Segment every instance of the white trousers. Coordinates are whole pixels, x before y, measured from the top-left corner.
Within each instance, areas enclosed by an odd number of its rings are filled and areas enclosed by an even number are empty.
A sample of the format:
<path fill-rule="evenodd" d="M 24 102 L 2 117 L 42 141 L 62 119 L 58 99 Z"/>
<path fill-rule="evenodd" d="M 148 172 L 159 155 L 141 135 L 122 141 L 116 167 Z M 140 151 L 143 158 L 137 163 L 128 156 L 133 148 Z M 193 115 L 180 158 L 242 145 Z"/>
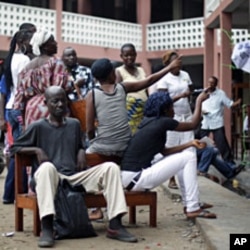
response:
<path fill-rule="evenodd" d="M 169 156 L 164 157 L 160 160 L 149 167 L 143 170 L 141 175 L 138 181 L 135 185 L 132 190 L 135 191 L 141 191 L 147 189 L 152 189 L 158 186 L 163 183 L 176 174 L 177 174 L 178 179 L 182 196 L 183 205 L 187 207 L 187 211 L 191 212 L 199 209 L 199 194 L 197 180 L 197 161 L 196 154 L 190 151 L 186 150 L 179 153 L 173 154 Z M 124 187 L 125 187 L 131 182 L 133 178 L 137 173 L 128 171 L 122 171 L 122 179 Z"/>
<path fill-rule="evenodd" d="M 175 131 L 167 131 L 167 136 L 166 147 L 168 148 L 180 145 L 188 142 L 194 139 L 194 131 L 192 130 L 190 131 L 181 131 L 183 132 Z M 173 119 L 174 119 L 180 122 L 190 122 L 192 119 L 192 114 L 188 115 L 177 115 L 175 114 Z M 186 149 L 194 152 L 196 152 L 196 150 L 194 147 L 190 147 Z"/>
<path fill-rule="evenodd" d="M 54 165 L 50 162 L 43 162 L 39 167 L 35 173 L 34 176 L 36 183 L 36 189 L 39 211 L 40 215 L 40 219 L 47 215 L 51 214 L 55 214 L 54 199 L 57 189 L 59 179 L 66 179 L 72 185 L 83 185 L 87 192 L 97 192 L 103 190 L 103 194 L 106 200 L 107 204 L 107 211 L 109 220 L 115 217 L 119 214 L 124 214 L 127 212 L 127 208 L 123 189 L 121 179 L 119 166 L 117 164 L 110 162 L 103 163 L 89 169 L 85 171 L 82 171 L 70 176 L 68 176 L 58 173 Z"/>

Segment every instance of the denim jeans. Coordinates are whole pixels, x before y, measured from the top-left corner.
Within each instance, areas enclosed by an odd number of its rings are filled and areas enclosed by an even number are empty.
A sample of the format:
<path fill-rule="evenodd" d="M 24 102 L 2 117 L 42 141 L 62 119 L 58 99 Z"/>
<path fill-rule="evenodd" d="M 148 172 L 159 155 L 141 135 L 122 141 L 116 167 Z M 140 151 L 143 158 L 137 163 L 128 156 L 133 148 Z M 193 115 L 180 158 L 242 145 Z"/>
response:
<path fill-rule="evenodd" d="M 235 164 L 231 163 L 233 162 L 228 162 L 224 160 L 223 159 L 220 154 L 218 149 L 215 147 L 206 147 L 203 149 L 197 149 L 198 164 L 197 167 L 199 171 L 203 173 L 207 173 L 209 169 L 209 166 L 212 165 L 222 174 L 227 178 L 231 178 L 234 174 Z"/>
<path fill-rule="evenodd" d="M 11 157 L 9 162 L 8 171 L 5 181 L 4 188 L 3 200 L 6 201 L 10 202 L 14 202 L 15 198 L 15 161 L 14 157 Z M 12 129 L 12 133 L 14 141 L 19 137 L 22 131 L 22 125 L 21 125 L 19 117 L 21 116 L 21 112 L 18 110 L 9 110 L 8 114 L 8 118 L 9 122 L 11 125 Z M 24 192 L 28 192 L 27 183 L 28 179 L 26 171 L 26 168 L 23 168 L 23 184 Z"/>
<path fill-rule="evenodd" d="M 22 123 L 21 116 L 22 118 L 21 112 L 20 110 L 16 110 L 12 109 L 13 110 L 9 110 L 8 117 L 9 122 L 12 128 L 12 133 L 14 141 L 21 135 L 22 131 Z"/>

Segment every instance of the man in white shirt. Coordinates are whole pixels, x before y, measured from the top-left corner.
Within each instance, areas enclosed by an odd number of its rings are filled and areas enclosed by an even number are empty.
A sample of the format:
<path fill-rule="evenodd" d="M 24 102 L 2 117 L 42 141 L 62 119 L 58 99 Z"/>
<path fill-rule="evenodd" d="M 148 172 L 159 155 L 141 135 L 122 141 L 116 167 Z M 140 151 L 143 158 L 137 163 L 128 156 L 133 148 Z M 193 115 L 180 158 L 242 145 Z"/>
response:
<path fill-rule="evenodd" d="M 215 142 L 216 146 L 219 150 L 224 160 L 231 162 L 233 161 L 233 155 L 225 134 L 224 121 L 224 106 L 231 108 L 236 106 L 241 103 L 241 99 L 239 99 L 235 102 L 229 98 L 223 90 L 217 88 L 218 80 L 215 76 L 211 76 L 208 81 L 209 81 L 209 88 L 210 96 L 207 100 L 202 103 L 202 108 L 203 118 L 201 128 L 201 137 L 207 136 L 211 133 L 213 133 L 213 138 Z"/>

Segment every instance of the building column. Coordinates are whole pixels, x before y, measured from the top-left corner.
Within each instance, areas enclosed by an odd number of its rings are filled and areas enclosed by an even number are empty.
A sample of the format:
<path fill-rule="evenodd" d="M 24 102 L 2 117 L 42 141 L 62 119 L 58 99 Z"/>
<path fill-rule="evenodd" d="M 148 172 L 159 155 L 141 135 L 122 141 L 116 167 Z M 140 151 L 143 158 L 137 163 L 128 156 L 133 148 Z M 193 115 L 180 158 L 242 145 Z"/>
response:
<path fill-rule="evenodd" d="M 221 42 L 220 51 L 221 49 L 220 58 L 220 62 L 219 66 L 220 68 L 219 85 L 226 93 L 230 98 L 232 95 L 232 81 L 231 62 L 232 46 L 230 37 L 232 26 L 232 16 L 230 13 L 226 13 L 222 12 L 220 15 L 221 35 Z M 229 142 L 231 142 L 231 110 L 227 109 L 225 109 L 225 114 L 224 118 L 225 122 L 226 135 L 228 139 Z"/>
<path fill-rule="evenodd" d="M 55 9 L 56 11 L 56 40 L 58 44 L 58 55 L 61 55 L 63 50 L 62 45 L 62 20 L 63 4 L 63 0 L 51 0 L 50 3 L 50 9 Z"/>
<path fill-rule="evenodd" d="M 182 9 L 183 5 L 182 0 L 176 0 L 174 1 L 173 2 L 173 20 L 175 20 L 182 19 L 183 17 Z"/>
<path fill-rule="evenodd" d="M 114 1 L 115 9 L 115 13 L 114 15 L 115 19 L 120 20 L 122 19 L 123 15 L 123 10 L 124 6 L 123 5 L 124 1 L 122 0 L 116 0 Z"/>
<path fill-rule="evenodd" d="M 77 13 L 87 15 L 91 15 L 91 1 L 89 0 L 78 0 L 77 3 Z"/>
<path fill-rule="evenodd" d="M 214 31 L 213 29 L 205 28 L 204 37 L 205 37 L 204 52 L 204 72 L 203 87 L 208 87 L 207 82 L 208 82 L 208 78 L 213 75 L 214 67 L 213 69 L 214 55 Z"/>
<path fill-rule="evenodd" d="M 149 61 L 147 59 L 146 52 L 147 54 L 146 46 L 147 42 L 146 25 L 150 23 L 151 15 L 151 0 L 138 0 L 136 1 L 137 11 L 137 23 L 138 23 L 142 25 L 142 49 L 141 58 L 142 66 L 144 69 L 147 75 L 149 75 L 151 72 L 151 65 Z"/>

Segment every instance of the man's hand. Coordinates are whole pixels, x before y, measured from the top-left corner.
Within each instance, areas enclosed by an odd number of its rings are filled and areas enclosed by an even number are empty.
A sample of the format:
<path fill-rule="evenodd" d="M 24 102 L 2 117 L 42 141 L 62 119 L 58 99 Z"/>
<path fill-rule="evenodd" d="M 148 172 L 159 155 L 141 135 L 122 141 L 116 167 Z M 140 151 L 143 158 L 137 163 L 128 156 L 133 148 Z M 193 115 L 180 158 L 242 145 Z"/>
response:
<path fill-rule="evenodd" d="M 85 80 L 86 79 L 83 78 L 75 80 L 74 85 L 76 85 L 80 88 L 84 86 L 85 82 Z"/>
<path fill-rule="evenodd" d="M 77 158 L 77 162 L 76 171 L 80 171 L 86 169 L 87 165 L 86 162 L 85 151 L 82 149 L 81 148 L 78 152 Z"/>
<path fill-rule="evenodd" d="M 35 154 L 36 154 L 39 165 L 44 162 L 47 161 L 49 161 L 48 157 L 44 151 L 40 148 L 36 148 L 35 150 Z"/>
<path fill-rule="evenodd" d="M 6 123 L 4 119 L 0 119 L 0 130 L 4 132 L 5 130 L 6 132 Z"/>
<path fill-rule="evenodd" d="M 192 92 L 189 90 L 188 90 L 183 93 L 182 94 L 182 98 L 189 97 L 190 96 Z"/>
<path fill-rule="evenodd" d="M 202 142 L 196 139 L 192 141 L 192 146 L 196 147 L 198 149 L 202 149 L 206 147 L 207 146 L 205 142 Z"/>

